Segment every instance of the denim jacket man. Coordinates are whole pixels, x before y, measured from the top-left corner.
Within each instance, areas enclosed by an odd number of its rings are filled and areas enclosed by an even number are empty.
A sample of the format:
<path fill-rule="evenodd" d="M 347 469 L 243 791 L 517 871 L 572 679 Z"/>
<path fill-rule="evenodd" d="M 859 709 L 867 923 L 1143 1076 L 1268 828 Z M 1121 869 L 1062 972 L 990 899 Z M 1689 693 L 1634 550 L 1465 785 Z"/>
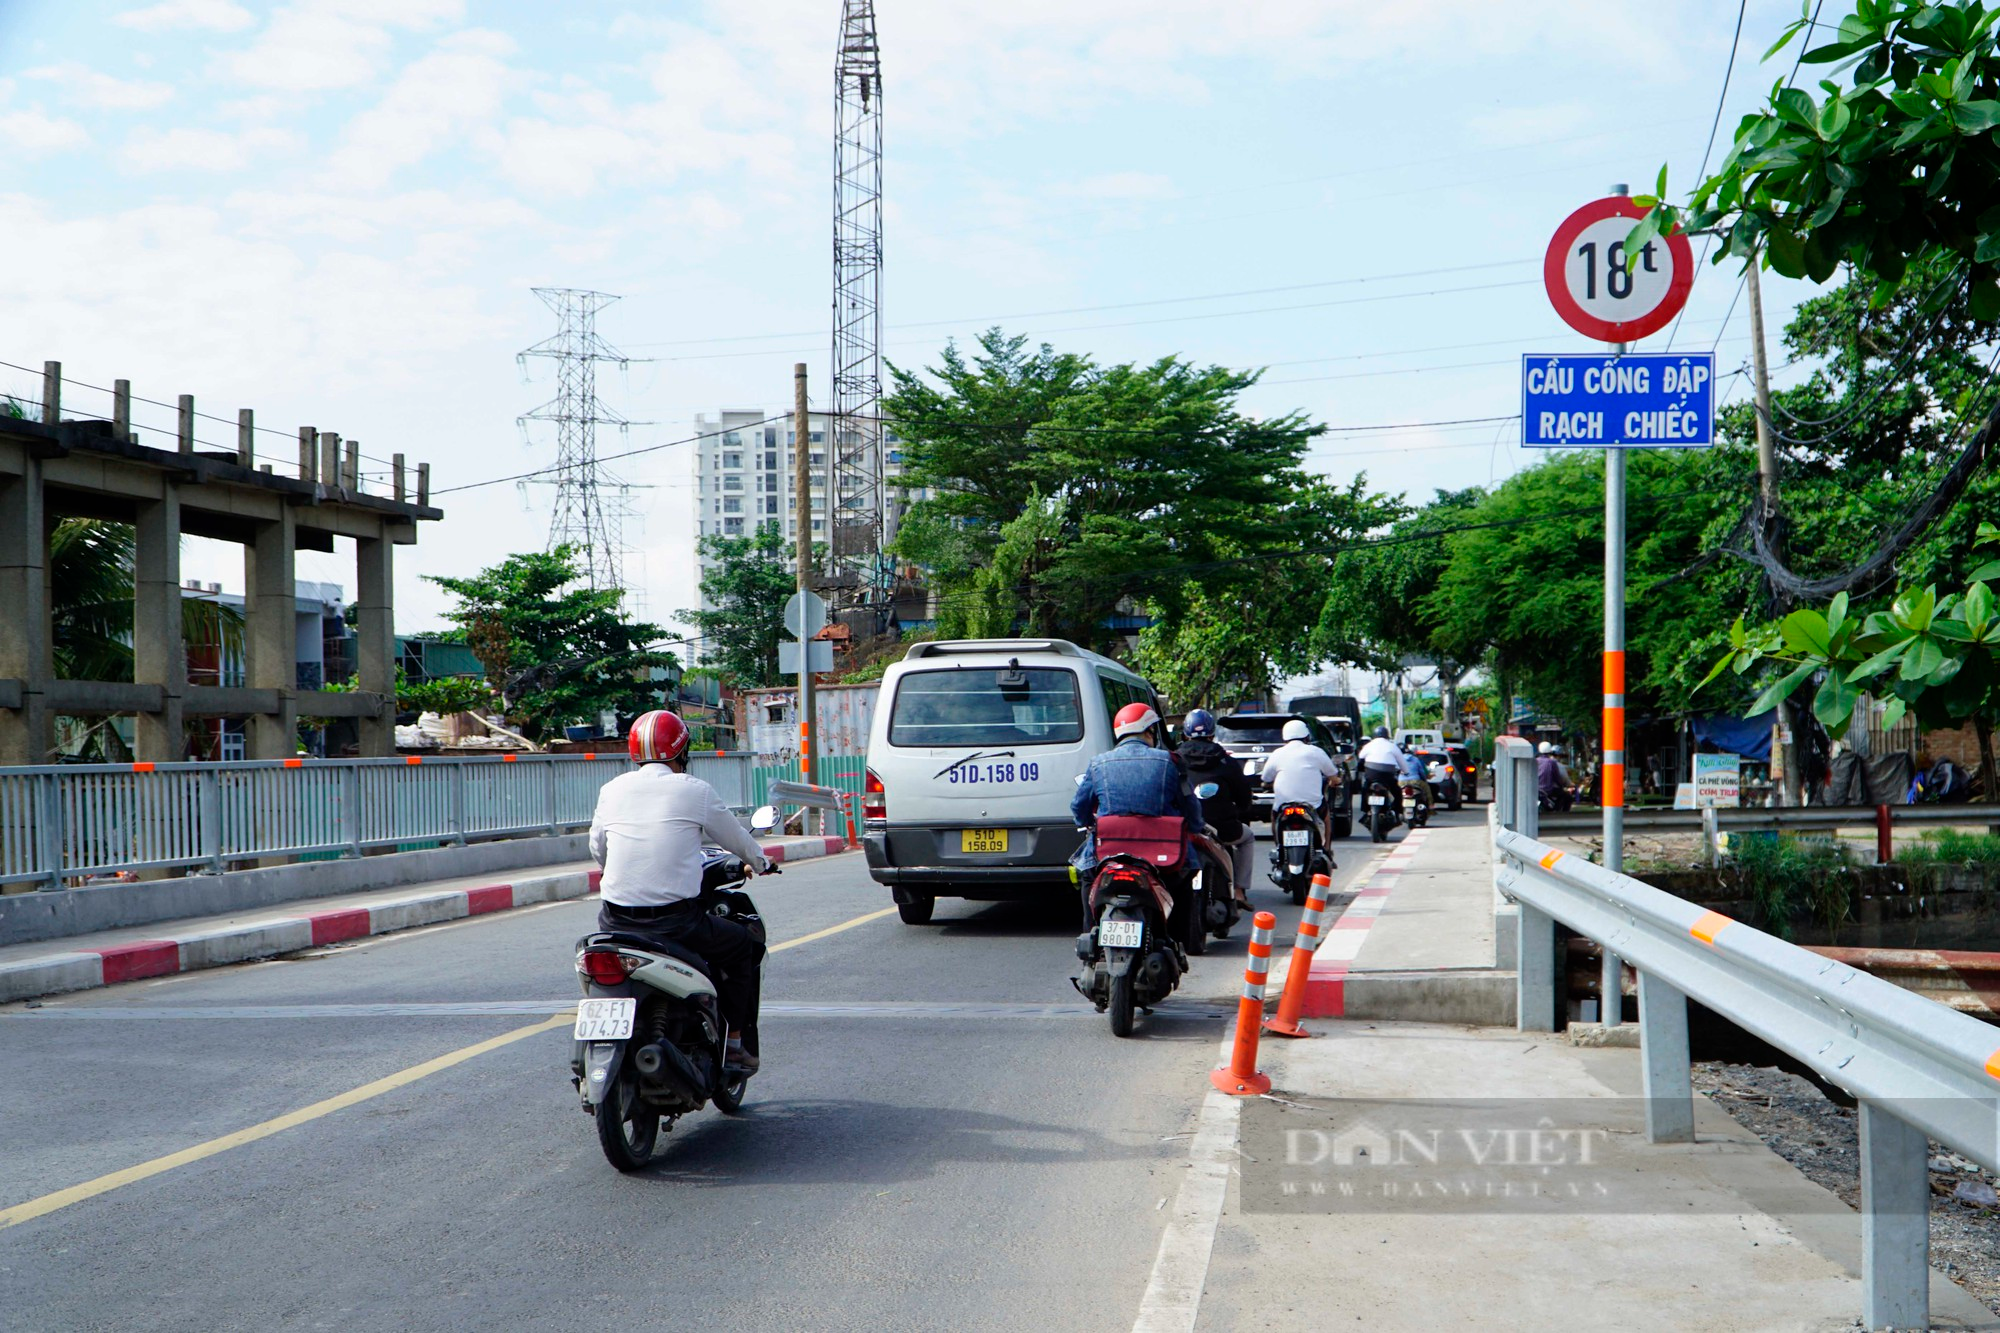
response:
<path fill-rule="evenodd" d="M 1157 714 L 1144 704 L 1130 704 L 1120 711 L 1115 729 L 1120 739 L 1113 749 L 1092 759 L 1072 799 L 1072 815 L 1077 825 L 1093 828 L 1097 815 L 1180 816 L 1191 835 L 1204 827 L 1201 804 L 1188 787 L 1184 771 L 1171 753 L 1155 747 L 1151 735 L 1158 722 Z M 1085 879 L 1096 868 L 1095 836 L 1092 832 L 1071 860 Z"/>

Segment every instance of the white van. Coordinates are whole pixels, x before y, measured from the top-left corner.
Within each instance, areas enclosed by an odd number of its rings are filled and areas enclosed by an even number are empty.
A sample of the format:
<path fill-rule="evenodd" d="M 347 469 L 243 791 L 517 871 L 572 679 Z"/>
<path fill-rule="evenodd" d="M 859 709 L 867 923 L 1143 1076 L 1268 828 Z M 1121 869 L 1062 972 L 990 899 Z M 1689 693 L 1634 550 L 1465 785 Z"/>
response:
<path fill-rule="evenodd" d="M 866 856 L 872 878 L 891 888 L 903 922 L 927 923 L 939 896 L 993 901 L 1071 891 L 1069 859 L 1081 842 L 1069 809 L 1078 779 L 1094 756 L 1113 746 L 1112 718 L 1125 704 L 1139 700 L 1159 709 L 1157 695 L 1142 677 L 1110 659 L 1055 638 L 940 641 L 917 644 L 884 675 L 872 721 L 863 804 Z"/>

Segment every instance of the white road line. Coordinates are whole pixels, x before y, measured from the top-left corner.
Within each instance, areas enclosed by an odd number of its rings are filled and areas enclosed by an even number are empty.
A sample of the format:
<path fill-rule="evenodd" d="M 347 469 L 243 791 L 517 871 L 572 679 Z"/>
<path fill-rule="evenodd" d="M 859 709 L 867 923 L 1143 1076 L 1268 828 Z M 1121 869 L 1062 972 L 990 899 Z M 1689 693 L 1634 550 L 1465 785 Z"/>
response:
<path fill-rule="evenodd" d="M 1134 1333 L 1190 1333 L 1194 1330 L 1238 1141 L 1240 1099 L 1211 1089 L 1204 1099 L 1189 1154 L 1189 1168 L 1175 1200 L 1133 1328 Z M 1229 1041 L 1221 1048 L 1225 1061 L 1229 1053 Z"/>

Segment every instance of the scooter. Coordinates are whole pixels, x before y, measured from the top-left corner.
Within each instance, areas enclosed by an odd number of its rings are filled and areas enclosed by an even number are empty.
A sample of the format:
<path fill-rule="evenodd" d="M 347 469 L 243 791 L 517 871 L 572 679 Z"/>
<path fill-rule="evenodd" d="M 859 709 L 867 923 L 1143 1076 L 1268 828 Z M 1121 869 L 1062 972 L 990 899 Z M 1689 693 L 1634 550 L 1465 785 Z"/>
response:
<path fill-rule="evenodd" d="M 1204 930 L 1190 933 L 1190 953 L 1198 956 L 1205 952 L 1204 933 L 1218 940 L 1226 939 L 1242 913 L 1236 901 L 1233 879 L 1227 871 L 1234 864 L 1228 849 L 1212 836 L 1212 829 L 1194 837 L 1194 841 L 1204 854 L 1197 859 L 1201 868 L 1196 874 L 1195 891 L 1196 919 L 1202 923 Z M 1219 783 L 1202 783 L 1195 788 L 1196 797 L 1204 801 L 1215 798 L 1220 792 Z M 1211 883 L 1212 876 L 1219 882 Z"/>
<path fill-rule="evenodd" d="M 1426 785 L 1405 779 L 1401 785 L 1401 791 L 1408 816 L 1408 824 L 1413 830 L 1426 826 L 1431 812 L 1430 802 L 1425 793 Z"/>
<path fill-rule="evenodd" d="M 1403 820 L 1396 808 L 1396 803 L 1383 778 L 1370 774 L 1364 787 L 1364 818 L 1370 830 L 1372 842 L 1377 843 L 1387 842 L 1388 834 Z"/>
<path fill-rule="evenodd" d="M 1304 804 L 1288 803 L 1275 809 L 1272 820 L 1274 839 L 1270 877 L 1298 906 L 1306 903 L 1314 874 L 1330 873 L 1331 859 L 1322 844 L 1321 826 L 1317 812 Z"/>
<path fill-rule="evenodd" d="M 1136 1009 L 1151 1009 L 1174 990 L 1188 969 L 1188 954 L 1169 926 L 1173 901 L 1160 872 L 1180 867 L 1184 854 L 1184 825 L 1180 817 L 1099 816 L 1095 826 L 1097 865 L 1090 882 L 1087 901 L 1092 927 L 1077 938 L 1076 949 L 1083 966 L 1072 984 L 1102 1012 L 1108 1012 L 1112 1035 L 1122 1038 L 1132 1035 Z"/>
<path fill-rule="evenodd" d="M 726 1067 L 727 1025 L 721 1016 L 711 965 L 694 952 L 666 942 L 623 932 L 592 932 L 577 941 L 575 963 L 582 990 L 573 1031 L 572 1078 L 583 1111 L 594 1119 L 601 1148 L 613 1168 L 625 1173 L 640 1170 L 653 1157 L 663 1122 L 669 1132 L 677 1120 L 710 1102 L 727 1115 L 741 1110 L 750 1074 Z M 741 859 L 714 847 L 704 853 L 700 907 L 748 927 L 761 942 L 765 930 L 752 899 L 740 890 L 751 872 Z M 757 1035 L 754 1023 L 742 1032 L 744 1049 L 756 1055 Z M 753 818 L 753 826 L 771 827 L 764 808 Z"/>

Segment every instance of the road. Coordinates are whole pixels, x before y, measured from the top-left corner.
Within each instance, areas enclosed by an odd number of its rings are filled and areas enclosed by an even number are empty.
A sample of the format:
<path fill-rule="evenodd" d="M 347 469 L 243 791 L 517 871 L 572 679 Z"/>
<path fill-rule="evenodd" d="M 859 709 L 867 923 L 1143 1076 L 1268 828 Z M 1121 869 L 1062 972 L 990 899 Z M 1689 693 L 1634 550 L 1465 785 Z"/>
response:
<path fill-rule="evenodd" d="M 1068 906 L 942 902 L 931 926 L 902 926 L 856 854 L 803 864 L 754 888 L 778 950 L 767 965 L 764 1063 L 741 1118 L 705 1111 L 680 1123 L 647 1173 L 623 1178 L 606 1165 L 568 1084 L 568 1024 L 552 1021 L 575 997 L 571 944 L 594 920 L 595 901 L 559 904 L 1 1010 L 0 1306 L 13 1330 L 506 1329 L 554 1326 L 1097 1329 L 1128 1327 L 1138 1310 L 1237 987 L 1246 921 L 1132 1041 L 1117 1041 L 1070 987 L 1075 924 Z M 1342 844 L 1339 889 L 1370 859 L 1365 839 Z M 1280 914 L 1282 943 L 1297 915 L 1266 883 L 1252 897 Z"/>

